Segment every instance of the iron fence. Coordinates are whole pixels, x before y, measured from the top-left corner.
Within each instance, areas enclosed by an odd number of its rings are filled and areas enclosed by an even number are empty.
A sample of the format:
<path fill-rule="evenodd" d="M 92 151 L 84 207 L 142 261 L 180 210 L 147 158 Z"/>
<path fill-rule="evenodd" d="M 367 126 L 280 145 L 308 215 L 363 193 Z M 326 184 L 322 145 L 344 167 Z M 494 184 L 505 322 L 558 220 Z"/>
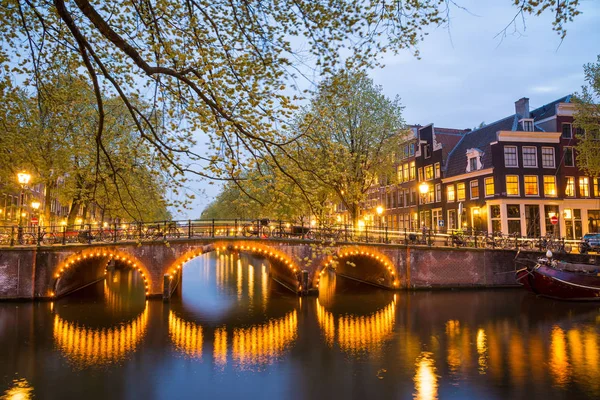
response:
<path fill-rule="evenodd" d="M 276 221 L 265 219 L 248 220 L 244 219 L 212 219 L 208 220 L 192 220 L 99 224 L 24 227 L 10 226 L 0 227 L 0 246 L 51 246 L 72 244 L 113 243 L 132 242 L 169 241 L 198 238 L 248 238 L 302 240 L 327 243 L 347 242 L 358 243 L 378 243 L 423 246 L 435 246 L 496 249 L 516 249 L 537 251 L 570 252 L 578 250 L 579 241 L 553 237 L 531 238 L 499 233 L 477 232 L 470 230 L 413 230 L 409 229 L 391 230 L 384 226 L 379 227 L 367 225 L 356 227 L 349 225 L 319 225 L 303 221 Z"/>

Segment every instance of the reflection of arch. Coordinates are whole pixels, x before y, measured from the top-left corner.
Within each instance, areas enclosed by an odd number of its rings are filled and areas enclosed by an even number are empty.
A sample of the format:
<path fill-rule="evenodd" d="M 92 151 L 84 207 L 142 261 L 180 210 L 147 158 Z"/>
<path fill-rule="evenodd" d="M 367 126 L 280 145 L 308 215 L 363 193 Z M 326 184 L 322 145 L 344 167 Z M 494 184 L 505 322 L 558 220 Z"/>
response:
<path fill-rule="evenodd" d="M 389 287 L 398 287 L 399 282 L 396 276 L 393 267 L 393 263 L 387 256 L 382 253 L 367 247 L 358 247 L 354 246 L 340 249 L 337 253 L 326 258 L 321 264 L 315 274 L 313 283 L 318 289 L 320 278 L 327 268 L 333 268 L 337 271 L 342 271 L 346 265 L 353 265 L 355 260 L 367 259 L 371 262 L 374 262 L 382 267 L 382 272 L 384 272 L 385 281 L 377 284 Z"/>
<path fill-rule="evenodd" d="M 105 262 L 105 275 L 106 273 L 106 268 L 112 260 L 122 263 L 134 269 L 138 270 L 144 281 L 146 295 L 149 295 L 150 275 L 145 267 L 140 261 L 129 255 L 114 251 L 101 251 L 100 250 L 85 250 L 69 257 L 58 265 L 53 274 L 54 281 L 52 286 L 53 290 L 49 293 L 51 298 L 59 295 L 58 290 L 61 278 L 66 272 L 75 268 L 80 264 L 87 261 Z"/>
<path fill-rule="evenodd" d="M 259 324 L 244 328 L 232 328 L 232 340 L 228 340 L 227 327 L 216 328 L 214 332 L 213 349 L 214 363 L 223 367 L 227 361 L 228 344 L 231 344 L 231 354 L 234 365 L 241 369 L 245 369 L 252 366 L 270 364 L 279 357 L 295 340 L 297 336 L 297 311 L 293 310 L 280 318 L 271 320 L 263 324 Z M 206 334 L 202 326 L 194 322 L 186 321 L 170 311 L 169 316 L 169 336 L 178 350 L 193 358 L 201 358 L 203 342 Z"/>
<path fill-rule="evenodd" d="M 223 244 L 219 243 L 202 246 L 191 250 L 179 257 L 167 268 L 165 273 L 171 277 L 175 278 L 185 263 L 190 261 L 195 258 L 207 253 L 215 251 L 239 251 L 259 255 L 267 258 L 271 261 L 273 265 L 283 265 L 287 273 L 297 281 L 297 274 L 300 269 L 288 255 L 271 247 L 256 243 L 250 243 L 242 242 L 234 244 Z"/>
<path fill-rule="evenodd" d="M 376 312 L 366 316 L 348 315 L 340 315 L 337 319 L 337 325 L 332 313 L 328 311 L 321 305 L 317 298 L 317 316 L 319 324 L 325 335 L 326 342 L 331 346 L 336 338 L 341 349 L 350 353 L 361 351 L 373 350 L 381 345 L 383 341 L 387 339 L 393 331 L 395 323 L 396 301 L 395 299 L 384 308 Z"/>
<path fill-rule="evenodd" d="M 57 346 L 64 354 L 69 361 L 80 366 L 85 367 L 115 363 L 124 359 L 127 354 L 134 351 L 145 335 L 148 321 L 148 306 L 136 319 L 125 324 L 108 328 L 89 328 L 63 319 L 56 313 L 54 319 L 53 336 Z"/>

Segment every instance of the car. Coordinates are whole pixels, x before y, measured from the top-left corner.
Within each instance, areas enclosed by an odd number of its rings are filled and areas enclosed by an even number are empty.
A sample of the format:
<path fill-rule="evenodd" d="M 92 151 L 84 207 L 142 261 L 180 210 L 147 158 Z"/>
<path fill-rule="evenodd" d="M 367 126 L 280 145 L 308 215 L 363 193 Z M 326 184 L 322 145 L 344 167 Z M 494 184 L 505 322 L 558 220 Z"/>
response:
<path fill-rule="evenodd" d="M 589 252 L 600 252 L 600 233 L 589 233 L 584 235 L 579 245 L 579 252 L 582 254 L 586 254 Z"/>

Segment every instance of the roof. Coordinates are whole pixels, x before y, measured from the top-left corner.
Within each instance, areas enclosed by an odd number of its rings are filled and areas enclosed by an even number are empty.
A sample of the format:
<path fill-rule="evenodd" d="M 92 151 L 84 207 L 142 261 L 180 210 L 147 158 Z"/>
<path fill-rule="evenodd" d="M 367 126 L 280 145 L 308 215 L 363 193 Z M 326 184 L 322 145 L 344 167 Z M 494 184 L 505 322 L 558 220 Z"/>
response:
<path fill-rule="evenodd" d="M 452 150 L 460 141 L 468 130 L 462 130 L 439 128 L 434 128 L 436 142 L 441 144 L 442 148 L 442 160 L 445 165 L 445 161 L 446 162 L 448 155 Z M 459 133 L 451 132 L 451 131 L 456 131 Z"/>
<path fill-rule="evenodd" d="M 481 161 L 484 168 L 491 167 L 492 156 L 491 154 L 490 143 L 496 141 L 496 133 L 499 131 L 512 131 L 517 126 L 519 117 L 516 113 L 510 116 L 472 131 L 465 135 L 449 154 L 447 163 L 445 176 L 449 177 L 465 173 L 465 169 L 467 165 L 467 158 L 466 153 L 468 149 L 475 148 L 480 149 L 483 153 Z"/>
<path fill-rule="evenodd" d="M 556 114 L 557 108 L 556 106 L 560 103 L 571 103 L 571 95 L 567 95 L 552 102 L 542 106 L 530 112 L 531 117 L 538 121 L 552 116 Z"/>

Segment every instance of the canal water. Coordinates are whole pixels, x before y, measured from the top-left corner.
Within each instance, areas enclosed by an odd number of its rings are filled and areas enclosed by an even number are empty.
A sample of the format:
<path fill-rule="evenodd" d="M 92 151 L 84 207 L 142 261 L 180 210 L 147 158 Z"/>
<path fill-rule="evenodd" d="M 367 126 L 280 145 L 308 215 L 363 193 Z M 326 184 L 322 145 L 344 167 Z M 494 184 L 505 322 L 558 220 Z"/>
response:
<path fill-rule="evenodd" d="M 106 280 L 54 302 L 0 304 L 0 395 L 10 399 L 195 399 L 199 398 L 354 399 L 600 399 L 600 312 L 597 305 L 565 303 L 539 299 L 521 290 L 388 292 L 326 273 L 321 280 L 319 298 L 299 298 L 268 277 L 270 265 L 266 259 L 228 253 L 212 253 L 191 261 L 185 266 L 181 294 L 169 303 L 145 299 L 143 285 L 137 272 L 125 269 L 110 270 Z"/>

